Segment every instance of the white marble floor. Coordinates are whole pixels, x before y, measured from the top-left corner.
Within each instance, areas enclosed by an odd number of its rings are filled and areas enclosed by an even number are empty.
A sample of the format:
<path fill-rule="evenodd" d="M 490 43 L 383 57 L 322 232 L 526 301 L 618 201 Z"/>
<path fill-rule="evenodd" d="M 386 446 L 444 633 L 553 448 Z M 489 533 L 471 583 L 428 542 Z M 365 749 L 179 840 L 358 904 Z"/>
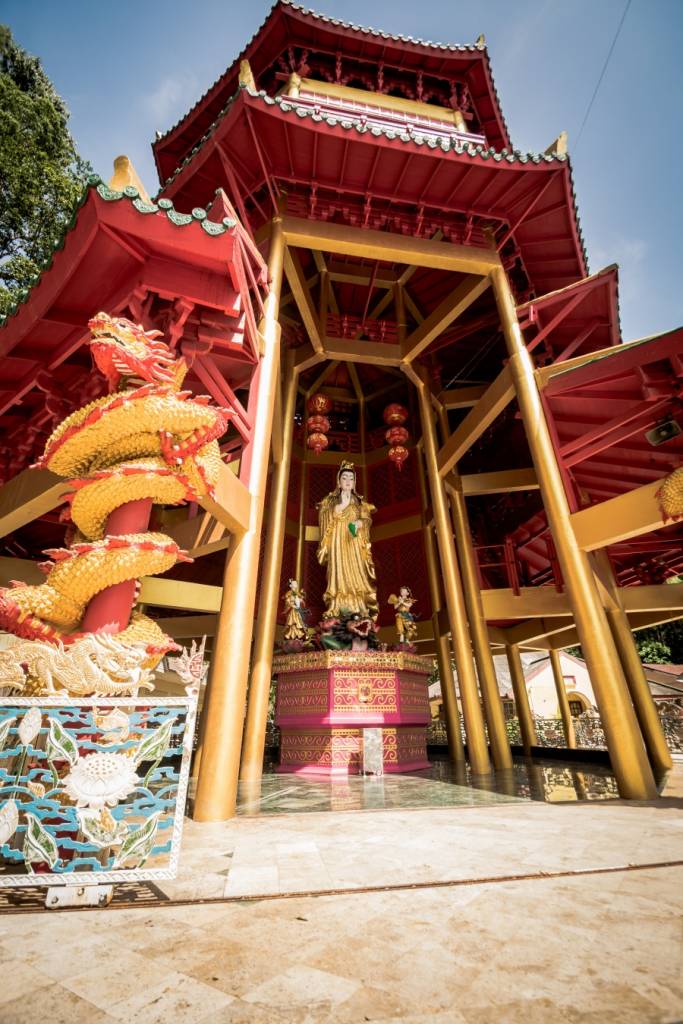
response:
<path fill-rule="evenodd" d="M 520 803 L 474 807 L 270 816 L 212 825 L 188 823 L 179 879 L 163 885 L 170 900 L 154 908 L 58 913 L 21 913 L 0 916 L 0 1024 L 106 1024 L 133 1020 L 142 1024 L 380 1022 L 458 1024 L 681 1024 L 683 1013 L 683 801 L 674 786 L 669 798 L 645 805 L 617 801 L 562 805 Z"/>
<path fill-rule="evenodd" d="M 479 807 L 298 814 L 235 819 L 219 824 L 186 823 L 178 879 L 157 884 L 171 900 L 255 897 L 474 880 L 641 864 L 651 864 L 683 859 L 683 817 L 678 800 L 662 800 L 647 806 L 618 801 L 556 805 L 526 802 Z"/>

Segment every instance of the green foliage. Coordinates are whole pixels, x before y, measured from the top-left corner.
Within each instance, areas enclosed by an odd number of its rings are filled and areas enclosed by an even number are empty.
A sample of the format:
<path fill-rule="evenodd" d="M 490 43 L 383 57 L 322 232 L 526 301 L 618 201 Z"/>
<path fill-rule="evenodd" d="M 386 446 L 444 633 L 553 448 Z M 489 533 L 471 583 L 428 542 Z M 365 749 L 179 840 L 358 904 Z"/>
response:
<path fill-rule="evenodd" d="M 633 634 L 638 652 L 642 662 L 649 664 L 683 664 L 683 619 L 669 623 L 637 631 Z M 567 649 L 568 654 L 583 658 L 581 647 Z"/>
<path fill-rule="evenodd" d="M 78 154 L 68 128 L 69 112 L 42 68 L 39 59 L 28 54 L 15 43 L 8 27 L 0 25 L 0 317 L 9 312 L 20 290 L 29 286 L 50 257 L 63 231 L 91 168 Z"/>
<path fill-rule="evenodd" d="M 663 664 L 671 662 L 671 652 L 669 647 L 661 641 L 653 637 L 649 638 L 644 638 L 636 636 L 636 645 L 641 661 L 647 664 Z"/>

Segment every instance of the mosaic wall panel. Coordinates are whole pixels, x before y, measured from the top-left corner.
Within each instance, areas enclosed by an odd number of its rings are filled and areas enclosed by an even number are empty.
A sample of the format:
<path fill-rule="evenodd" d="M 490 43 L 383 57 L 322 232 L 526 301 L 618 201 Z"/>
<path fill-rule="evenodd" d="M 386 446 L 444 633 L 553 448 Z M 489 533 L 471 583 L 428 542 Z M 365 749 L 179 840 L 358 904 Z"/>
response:
<path fill-rule="evenodd" d="M 360 729 L 336 729 L 316 731 L 312 730 L 299 731 L 282 729 L 280 764 L 284 769 L 288 766 L 305 766 L 313 768 L 338 769 L 356 773 L 360 770 L 362 751 L 362 738 Z"/>
<path fill-rule="evenodd" d="M 426 739 L 425 729 L 412 729 L 404 728 L 384 728 L 383 733 L 384 755 L 384 763 L 386 767 L 399 764 L 412 764 L 418 762 L 427 762 Z"/>
<path fill-rule="evenodd" d="M 174 878 L 176 872 L 189 773 L 196 704 L 191 698 L 109 698 L 64 700 L 60 697 L 6 698 L 0 705 L 0 886 L 87 884 Z"/>
<path fill-rule="evenodd" d="M 334 674 L 332 711 L 336 713 L 365 713 L 369 711 L 388 713 L 397 713 L 397 674 L 393 671 L 359 671 L 335 670 Z"/>
<path fill-rule="evenodd" d="M 401 712 L 407 714 L 421 714 L 425 716 L 425 722 L 429 722 L 430 716 L 428 693 L 428 676 L 409 673 L 404 671 L 401 676 Z"/>
<path fill-rule="evenodd" d="M 328 705 L 329 678 L 328 672 L 321 674 L 309 673 L 281 675 L 278 680 L 277 689 L 277 715 L 308 714 L 323 715 L 327 713 Z"/>

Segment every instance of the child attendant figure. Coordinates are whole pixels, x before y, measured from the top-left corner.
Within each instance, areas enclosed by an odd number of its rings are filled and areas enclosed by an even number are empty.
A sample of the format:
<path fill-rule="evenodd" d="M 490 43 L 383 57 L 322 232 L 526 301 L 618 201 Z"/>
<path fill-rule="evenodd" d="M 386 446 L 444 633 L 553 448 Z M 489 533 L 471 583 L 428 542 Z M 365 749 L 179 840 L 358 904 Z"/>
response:
<path fill-rule="evenodd" d="M 288 589 L 283 598 L 286 614 L 285 626 L 283 636 L 285 641 L 307 640 L 308 635 L 308 629 L 305 623 L 305 593 L 299 590 L 298 580 L 290 579 L 288 585 Z"/>
<path fill-rule="evenodd" d="M 417 634 L 417 627 L 411 609 L 416 602 L 409 587 L 402 586 L 399 591 L 399 596 L 391 594 L 387 602 L 395 608 L 395 620 L 399 644 L 408 644 L 413 642 Z"/>

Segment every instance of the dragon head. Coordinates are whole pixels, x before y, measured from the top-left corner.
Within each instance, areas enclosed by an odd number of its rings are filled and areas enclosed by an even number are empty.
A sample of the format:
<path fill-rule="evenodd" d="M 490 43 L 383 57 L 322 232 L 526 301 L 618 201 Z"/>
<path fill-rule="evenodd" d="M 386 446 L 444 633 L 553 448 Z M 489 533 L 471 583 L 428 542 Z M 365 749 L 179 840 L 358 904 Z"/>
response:
<path fill-rule="evenodd" d="M 89 321 L 88 326 L 92 335 L 90 346 L 94 361 L 97 367 L 105 376 L 112 391 L 117 389 L 122 379 L 129 377 L 147 382 L 170 386 L 178 390 L 188 369 L 184 359 L 175 357 L 167 345 L 158 339 L 162 336 L 160 331 L 145 331 L 142 327 L 123 317 L 113 318 L 101 311 Z"/>

